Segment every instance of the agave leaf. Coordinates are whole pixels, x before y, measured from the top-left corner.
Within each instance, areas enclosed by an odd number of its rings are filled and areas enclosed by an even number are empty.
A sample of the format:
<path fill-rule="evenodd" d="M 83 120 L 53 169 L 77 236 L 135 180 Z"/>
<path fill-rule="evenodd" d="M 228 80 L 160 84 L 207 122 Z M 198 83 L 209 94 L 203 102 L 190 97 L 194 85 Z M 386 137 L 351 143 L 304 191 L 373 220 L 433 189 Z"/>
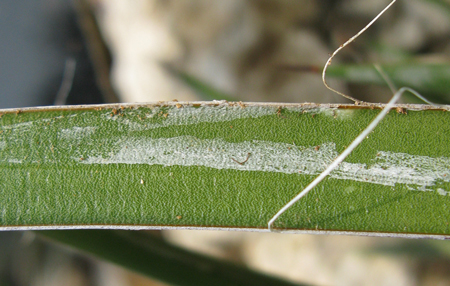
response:
<path fill-rule="evenodd" d="M 162 103 L 142 105 L 109 105 L 3 110 L 0 122 L 1 229 L 115 228 L 130 229 L 168 229 L 172 228 L 225 229 L 267 231 L 267 222 L 278 210 L 326 167 L 333 158 L 345 148 L 376 115 L 383 106 L 324 105 L 308 104 L 219 103 L 191 102 L 187 103 Z M 323 182 L 276 221 L 274 227 L 298 232 L 343 233 L 443 238 L 450 236 L 450 114 L 446 106 L 438 108 L 420 105 L 404 105 L 389 114 L 362 144 Z"/>

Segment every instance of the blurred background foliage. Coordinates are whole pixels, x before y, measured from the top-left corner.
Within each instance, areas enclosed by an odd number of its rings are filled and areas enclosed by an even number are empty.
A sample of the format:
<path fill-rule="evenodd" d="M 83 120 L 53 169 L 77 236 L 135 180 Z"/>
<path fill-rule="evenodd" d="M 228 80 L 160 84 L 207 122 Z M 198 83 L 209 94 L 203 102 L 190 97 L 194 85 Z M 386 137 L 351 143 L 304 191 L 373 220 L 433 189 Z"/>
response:
<path fill-rule="evenodd" d="M 342 98 L 327 91 L 321 81 L 320 72 L 330 53 L 365 25 L 391 1 L 387 0 L 182 0 L 60 0 L 16 1 L 0 1 L 0 39 L 2 46 L 0 57 L 0 108 L 48 105 L 59 102 L 66 104 L 80 104 L 172 100 L 207 100 L 220 99 L 250 101 L 294 102 L 345 102 Z M 298 282 L 332 285 L 426 285 L 450 285 L 450 245 L 444 241 L 418 241 L 378 238 L 186 231 L 166 231 L 152 233 L 172 243 Z M 385 103 L 392 95 L 372 65 L 381 65 L 398 87 L 411 86 L 431 100 L 441 103 L 450 103 L 450 0 L 399 0 L 371 29 L 338 55 L 329 70 L 329 84 L 361 100 Z M 163 285 L 113 265 L 59 247 L 40 239 L 32 232 L 0 232 L 0 285 Z"/>

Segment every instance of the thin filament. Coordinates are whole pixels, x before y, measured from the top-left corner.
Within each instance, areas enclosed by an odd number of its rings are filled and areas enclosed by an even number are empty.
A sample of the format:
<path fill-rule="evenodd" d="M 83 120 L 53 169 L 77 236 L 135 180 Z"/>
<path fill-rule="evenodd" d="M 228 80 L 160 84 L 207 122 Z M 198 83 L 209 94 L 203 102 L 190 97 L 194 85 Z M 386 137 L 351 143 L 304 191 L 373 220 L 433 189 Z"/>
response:
<path fill-rule="evenodd" d="M 377 71 L 388 86 L 392 93 L 393 94 L 395 94 L 397 91 L 397 89 L 395 85 L 391 79 L 388 76 L 379 64 L 374 64 L 374 67 Z"/>
<path fill-rule="evenodd" d="M 403 87 L 397 91 L 395 86 L 380 66 L 375 65 L 376 69 L 388 85 L 394 95 L 381 111 L 375 118 L 353 141 L 339 156 L 335 158 L 331 164 L 305 188 L 285 205 L 269 220 L 268 225 L 269 231 L 273 231 L 273 223 L 287 210 L 300 199 L 305 196 L 327 176 L 343 162 L 347 156 L 351 154 L 356 147 L 369 135 L 384 118 L 389 111 L 393 108 L 403 93 L 407 91 L 411 93 L 423 101 L 431 105 L 436 105 L 426 99 L 413 89 L 407 87 Z M 397 1 L 393 0 L 368 24 L 360 31 L 337 49 L 329 58 L 324 67 L 322 74 L 322 79 L 325 86 L 330 90 L 342 96 L 355 102 L 355 106 L 362 102 L 352 97 L 342 93 L 330 87 L 326 82 L 326 71 L 332 60 L 338 52 L 352 42 L 363 33 L 384 13 Z"/>
<path fill-rule="evenodd" d="M 403 87 L 394 94 L 392 98 L 385 106 L 382 110 L 375 118 L 354 140 L 328 167 L 305 188 L 295 197 L 284 206 L 270 219 L 268 223 L 268 227 L 269 231 L 273 231 L 272 225 L 283 213 L 299 200 L 306 195 L 337 167 L 352 152 L 374 129 L 394 106 L 395 104 L 404 92 L 407 91 L 413 94 L 422 100 L 430 104 L 434 104 L 427 100 L 417 92 L 410 88 L 406 87 Z"/>
<path fill-rule="evenodd" d="M 67 98 L 71 90 L 74 78 L 76 66 L 76 61 L 74 58 L 70 58 L 66 60 L 65 65 L 63 76 L 63 79 L 55 100 L 53 105 L 65 105 L 67 100 Z"/>
<path fill-rule="evenodd" d="M 397 92 L 395 85 L 382 68 L 382 67 L 377 64 L 374 65 L 375 68 L 382 78 L 387 84 L 393 94 Z M 428 100 L 417 92 L 412 89 L 407 90 L 409 91 L 413 94 L 418 98 L 429 105 L 438 106 L 438 105 Z"/>
<path fill-rule="evenodd" d="M 334 89 L 329 86 L 326 81 L 326 71 L 328 67 L 329 66 L 330 66 L 333 59 L 339 51 L 343 49 L 345 47 L 352 42 L 368 29 L 373 23 L 377 21 L 379 17 L 387 11 L 397 0 L 394 0 L 388 5 L 374 18 L 361 30 L 333 52 L 327 61 L 323 69 L 322 76 L 322 80 L 324 84 L 327 88 L 328 89 L 350 100 L 355 102 L 356 106 L 362 102 L 352 97 Z"/>

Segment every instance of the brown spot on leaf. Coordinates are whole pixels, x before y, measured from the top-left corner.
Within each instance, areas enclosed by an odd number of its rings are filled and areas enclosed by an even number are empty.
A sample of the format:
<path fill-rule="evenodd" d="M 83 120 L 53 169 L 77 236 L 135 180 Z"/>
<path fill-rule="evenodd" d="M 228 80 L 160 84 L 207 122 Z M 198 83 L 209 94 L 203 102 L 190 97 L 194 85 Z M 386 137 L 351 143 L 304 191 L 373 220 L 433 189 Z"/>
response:
<path fill-rule="evenodd" d="M 403 114 L 407 114 L 406 109 L 401 107 L 397 107 L 396 109 L 397 113 Z"/>

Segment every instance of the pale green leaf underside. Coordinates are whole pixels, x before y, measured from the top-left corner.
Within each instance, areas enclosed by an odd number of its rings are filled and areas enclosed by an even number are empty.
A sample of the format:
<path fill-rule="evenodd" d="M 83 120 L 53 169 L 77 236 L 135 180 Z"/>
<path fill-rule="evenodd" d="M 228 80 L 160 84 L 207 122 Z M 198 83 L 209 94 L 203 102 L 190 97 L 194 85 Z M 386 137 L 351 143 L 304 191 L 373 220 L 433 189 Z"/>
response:
<path fill-rule="evenodd" d="M 0 223 L 3 229 L 82 228 L 168 228 L 172 227 L 266 229 L 268 220 L 286 203 L 326 167 L 367 125 L 380 110 L 348 105 L 282 104 L 240 104 L 222 102 L 198 103 L 163 103 L 143 105 L 76 107 L 30 109 L 19 112 L 0 111 L 0 160 L 1 192 Z M 370 136 L 323 182 L 275 222 L 275 228 L 299 231 L 327 231 L 420 236 L 435 235 L 442 238 L 450 235 L 450 113 L 447 108 L 435 109 L 422 106 L 410 106 L 406 115 L 392 110 Z"/>

